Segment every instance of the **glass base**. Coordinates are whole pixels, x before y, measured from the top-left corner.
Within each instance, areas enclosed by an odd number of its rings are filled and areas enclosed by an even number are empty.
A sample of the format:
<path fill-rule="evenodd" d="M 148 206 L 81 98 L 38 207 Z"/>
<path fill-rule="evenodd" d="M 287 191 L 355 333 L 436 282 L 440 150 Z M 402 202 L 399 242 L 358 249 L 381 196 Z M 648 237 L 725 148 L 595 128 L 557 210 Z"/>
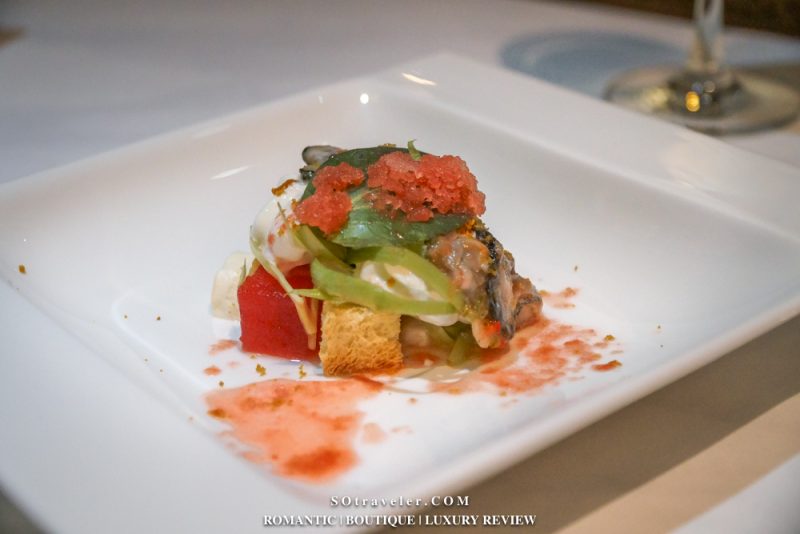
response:
<path fill-rule="evenodd" d="M 694 72 L 674 66 L 666 66 L 633 70 L 614 80 L 607 89 L 605 99 L 632 109 L 668 120 L 708 134 L 717 135 L 754 131 L 778 126 L 787 123 L 797 116 L 800 111 L 800 95 L 795 91 L 779 83 L 752 74 L 727 70 L 712 74 Z"/>

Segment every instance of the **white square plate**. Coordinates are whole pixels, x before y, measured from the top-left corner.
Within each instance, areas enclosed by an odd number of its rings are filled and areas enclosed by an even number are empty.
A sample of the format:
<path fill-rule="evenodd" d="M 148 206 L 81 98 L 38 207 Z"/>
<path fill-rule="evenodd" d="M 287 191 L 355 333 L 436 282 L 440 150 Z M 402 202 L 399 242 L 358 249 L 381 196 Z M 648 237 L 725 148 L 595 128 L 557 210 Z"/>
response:
<path fill-rule="evenodd" d="M 269 513 L 346 513 L 329 507 L 329 495 L 426 497 L 463 488 L 708 362 L 800 312 L 800 171 L 736 149 L 716 140 L 645 118 L 531 79 L 449 55 L 441 55 L 318 90 L 149 141 L 65 168 L 0 187 L 0 275 L 24 296 L 95 351 L 98 370 L 106 361 L 140 387 L 134 397 L 104 400 L 134 407 L 145 398 L 162 400 L 162 410 L 173 413 L 176 437 L 194 427 L 192 438 L 205 445 L 196 465 L 207 466 L 204 480 L 224 477 L 226 493 L 211 493 L 200 513 L 202 530 L 223 526 L 232 532 L 259 528 L 261 515 Z M 391 435 L 379 445 L 359 443 L 360 465 L 329 485 L 317 486 L 283 480 L 259 466 L 235 461 L 216 436 L 220 427 L 207 416 L 203 396 L 223 378 L 228 388 L 259 380 L 246 356 L 233 349 L 210 358 L 208 349 L 226 325 L 211 320 L 208 301 L 212 276 L 230 251 L 247 249 L 248 227 L 276 180 L 298 168 L 302 146 L 323 143 L 355 147 L 410 140 L 428 152 L 459 154 L 468 162 L 487 198 L 486 223 L 516 258 L 518 270 L 544 289 L 580 288 L 574 309 L 547 312 L 571 323 L 615 335 L 622 349 L 620 368 L 602 374 L 586 368 L 533 394 L 509 399 L 486 393 L 423 396 L 412 407 L 401 394 L 383 394 L 362 406 L 366 422 L 412 430 Z M 296 363 L 269 362 L 268 377 L 296 376 Z M 177 512 L 158 519 L 165 530 L 185 528 L 187 519 Z M 115 488 L 110 503 L 143 488 Z M 214 362 L 224 373 L 212 378 L 202 371 Z M 147 489 L 158 494 L 159 480 L 148 480 Z M 26 418 L 23 402 L 16 417 Z"/>

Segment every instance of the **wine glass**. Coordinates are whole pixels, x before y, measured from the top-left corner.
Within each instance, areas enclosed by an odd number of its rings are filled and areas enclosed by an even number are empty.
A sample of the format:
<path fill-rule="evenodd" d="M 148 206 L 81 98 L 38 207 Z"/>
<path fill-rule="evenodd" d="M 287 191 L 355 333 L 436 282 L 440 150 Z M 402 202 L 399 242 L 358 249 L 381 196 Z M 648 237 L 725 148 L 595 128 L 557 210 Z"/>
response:
<path fill-rule="evenodd" d="M 695 38 L 685 66 L 667 66 L 643 68 L 627 72 L 613 81 L 606 90 L 605 98 L 612 102 L 675 122 L 696 130 L 715 135 L 752 131 L 777 126 L 792 120 L 800 110 L 800 95 L 789 87 L 753 74 L 733 70 L 725 64 L 722 40 L 723 0 L 694 0 L 694 13 Z"/>

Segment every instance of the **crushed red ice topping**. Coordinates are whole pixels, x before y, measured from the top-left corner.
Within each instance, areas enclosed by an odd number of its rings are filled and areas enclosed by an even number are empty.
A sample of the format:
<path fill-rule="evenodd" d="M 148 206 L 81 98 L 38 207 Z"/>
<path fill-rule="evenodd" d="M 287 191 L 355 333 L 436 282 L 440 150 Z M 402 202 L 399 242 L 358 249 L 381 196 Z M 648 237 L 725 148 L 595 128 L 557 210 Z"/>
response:
<path fill-rule="evenodd" d="M 475 217 L 485 213 L 485 196 L 477 188 L 477 180 L 460 157 L 448 155 L 442 156 L 424 155 L 416 161 L 408 152 L 396 151 L 384 155 L 367 169 L 367 183 L 369 190 L 365 197 L 377 211 L 394 218 L 401 212 L 409 222 L 423 222 L 431 220 L 436 214 L 457 214 Z M 325 167 L 318 171 L 313 181 L 315 192 L 296 206 L 294 211 L 299 222 L 320 228 L 324 232 L 330 235 L 341 229 L 347 222 L 353 204 L 346 189 L 362 184 L 365 177 L 362 171 L 346 163 Z"/>
<path fill-rule="evenodd" d="M 357 186 L 363 182 L 364 176 L 362 171 L 347 163 L 340 163 L 339 165 L 324 167 L 317 172 L 314 178 L 313 183 L 317 191 L 322 190 L 328 190 L 343 191 L 352 186 Z"/>
<path fill-rule="evenodd" d="M 413 222 L 422 222 L 430 220 L 436 214 L 461 214 L 477 216 L 485 212 L 485 196 L 477 188 L 477 180 L 460 157 L 448 155 L 442 156 L 424 155 L 418 160 L 414 160 L 408 153 L 397 151 L 385 155 L 368 168 L 368 187 L 373 188 L 368 197 L 376 209 L 394 216 L 403 211 L 407 220 Z"/>
<path fill-rule="evenodd" d="M 336 166 L 324 167 L 318 171 L 313 181 L 315 192 L 296 206 L 294 212 L 299 222 L 317 227 L 327 234 L 331 234 L 337 231 L 346 224 L 352 204 L 348 195 L 344 192 L 347 188 L 361 184 L 364 180 L 364 175 L 362 171 L 346 163 L 342 163 Z"/>

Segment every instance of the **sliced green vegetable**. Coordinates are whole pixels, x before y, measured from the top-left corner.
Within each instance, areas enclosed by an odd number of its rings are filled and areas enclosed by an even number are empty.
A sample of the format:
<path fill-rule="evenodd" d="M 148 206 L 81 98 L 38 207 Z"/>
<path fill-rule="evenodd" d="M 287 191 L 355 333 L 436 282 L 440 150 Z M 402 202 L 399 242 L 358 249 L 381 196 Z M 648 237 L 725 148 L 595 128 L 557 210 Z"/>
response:
<path fill-rule="evenodd" d="M 244 282 L 247 276 L 248 271 L 247 266 L 247 258 L 243 259 L 243 264 L 240 272 L 239 279 L 237 287 L 240 287 Z"/>
<path fill-rule="evenodd" d="M 453 340 L 446 333 L 442 327 L 420 321 L 424 326 L 427 332 L 433 346 L 449 349 L 453 346 Z"/>
<path fill-rule="evenodd" d="M 316 234 L 312 228 L 306 225 L 300 225 L 292 229 L 293 234 L 297 240 L 312 256 L 321 258 L 339 264 L 346 254 L 346 250 L 341 246 L 330 242 Z"/>
<path fill-rule="evenodd" d="M 455 342 L 448 356 L 447 363 L 451 366 L 457 366 L 462 364 L 474 356 L 478 353 L 478 346 L 471 332 L 467 330 L 461 332 L 455 340 Z"/>
<path fill-rule="evenodd" d="M 418 161 L 422 158 L 422 154 L 416 148 L 414 145 L 414 140 L 410 140 L 407 144 L 409 154 L 414 161 Z"/>
<path fill-rule="evenodd" d="M 455 313 L 455 308 L 449 302 L 441 301 L 425 301 L 406 298 L 393 294 L 357 277 L 349 272 L 344 272 L 325 260 L 316 259 L 311 262 L 311 273 L 315 287 L 327 294 L 337 297 L 344 301 L 361 305 L 377 311 L 385 311 L 403 315 L 441 315 Z"/>
<path fill-rule="evenodd" d="M 461 227 L 469 220 L 469 216 L 459 214 L 437 215 L 427 222 L 408 222 L 400 213 L 394 218 L 390 218 L 376 211 L 366 202 L 359 199 L 353 203 L 353 208 L 350 213 L 348 221 L 344 227 L 330 237 L 330 241 L 343 246 L 353 248 L 359 248 L 381 246 L 417 246 L 438 236 L 448 233 Z"/>
<path fill-rule="evenodd" d="M 310 298 L 318 300 L 339 300 L 334 297 L 320 290 L 315 288 L 311 289 L 292 289 L 291 294 L 297 295 L 306 298 Z"/>
<path fill-rule="evenodd" d="M 373 247 L 350 251 L 347 257 L 348 263 L 360 263 L 366 261 L 372 261 L 402 267 L 410 271 L 424 282 L 428 289 L 433 291 L 452 304 L 457 311 L 461 312 L 465 305 L 462 293 L 454 288 L 449 278 L 433 264 L 415 252 L 399 247 L 385 246 L 387 247 Z"/>
<path fill-rule="evenodd" d="M 470 325 L 460 322 L 453 324 L 453 325 L 442 327 L 445 333 L 453 340 L 457 339 L 460 334 L 470 329 Z"/>
<path fill-rule="evenodd" d="M 347 248 L 343 246 L 335 244 L 330 241 L 325 237 L 323 232 L 319 229 L 314 227 L 309 227 L 311 232 L 323 246 L 329 250 L 334 256 L 342 260 L 344 259 L 347 253 Z"/>

